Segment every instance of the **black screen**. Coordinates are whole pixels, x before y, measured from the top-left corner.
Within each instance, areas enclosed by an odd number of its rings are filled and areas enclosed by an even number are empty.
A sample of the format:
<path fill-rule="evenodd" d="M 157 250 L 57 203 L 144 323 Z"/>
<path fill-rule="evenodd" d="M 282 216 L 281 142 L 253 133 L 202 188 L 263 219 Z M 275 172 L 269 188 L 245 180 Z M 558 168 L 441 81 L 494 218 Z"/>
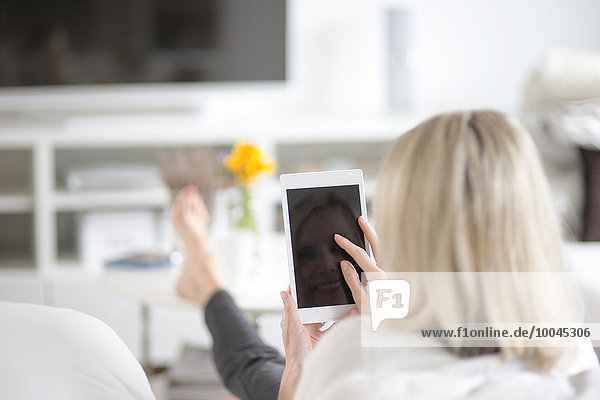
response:
<path fill-rule="evenodd" d="M 337 233 L 347 238 L 357 245 L 365 248 L 364 237 L 356 219 L 361 215 L 359 185 L 354 185 L 337 186 L 287 190 L 287 195 L 296 286 L 299 308 L 348 304 L 354 304 L 351 292 L 342 275 L 340 265 L 341 260 L 351 261 L 358 273 L 362 272 L 352 258 L 336 244 L 333 237 Z"/>
<path fill-rule="evenodd" d="M 285 80 L 286 0 L 76 0 L 1 0 L 0 5 L 0 86 L 158 82 L 238 81 Z"/>

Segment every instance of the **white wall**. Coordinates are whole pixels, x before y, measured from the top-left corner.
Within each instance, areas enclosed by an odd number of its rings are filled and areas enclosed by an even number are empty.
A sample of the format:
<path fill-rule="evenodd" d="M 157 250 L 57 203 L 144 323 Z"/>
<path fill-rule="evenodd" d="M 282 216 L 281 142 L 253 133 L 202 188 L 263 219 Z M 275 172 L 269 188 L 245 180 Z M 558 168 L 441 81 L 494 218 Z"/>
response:
<path fill-rule="evenodd" d="M 307 103 L 327 111 L 336 110 L 354 111 L 359 108 L 373 111 L 384 104 L 387 66 L 385 58 L 385 9 L 390 7 L 411 9 L 411 48 L 410 56 L 414 81 L 414 110 L 419 115 L 447 109 L 491 107 L 515 114 L 519 109 L 522 86 L 533 68 L 540 62 L 545 50 L 552 47 L 600 49 L 600 1 L 592 0 L 382 0 L 295 0 L 291 8 L 294 33 L 292 50 L 295 83 L 303 89 Z"/>
<path fill-rule="evenodd" d="M 491 107 L 510 112 L 518 111 L 522 87 L 529 74 L 541 60 L 544 52 L 550 47 L 559 47 L 600 49 L 600 3 L 596 0 L 511 0 L 493 1 L 471 0 L 427 0 L 416 3 L 415 42 L 417 102 L 423 108 L 435 110 L 449 108 Z"/>
<path fill-rule="evenodd" d="M 289 0 L 288 15 L 288 52 L 289 78 L 295 94 L 295 100 L 301 107 L 330 114 L 340 112 L 356 112 L 367 113 L 380 111 L 384 105 L 384 88 L 385 78 L 382 74 L 385 51 L 383 13 L 377 3 L 358 0 Z"/>

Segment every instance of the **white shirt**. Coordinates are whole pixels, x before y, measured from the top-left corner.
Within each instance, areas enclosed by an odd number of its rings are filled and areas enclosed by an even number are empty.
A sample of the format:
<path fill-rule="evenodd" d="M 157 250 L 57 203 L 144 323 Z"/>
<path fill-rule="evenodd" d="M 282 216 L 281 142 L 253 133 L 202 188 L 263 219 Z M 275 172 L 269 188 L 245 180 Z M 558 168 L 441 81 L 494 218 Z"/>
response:
<path fill-rule="evenodd" d="M 518 360 L 503 362 L 498 353 L 473 357 L 461 358 L 442 348 L 360 348 L 360 317 L 355 317 L 340 322 L 327 333 L 316 347 L 314 353 L 305 360 L 300 381 L 294 398 L 327 400 L 332 399 L 440 399 L 557 399 L 572 398 L 578 394 L 578 390 L 569 379 L 570 374 L 599 367 L 591 345 L 575 363 L 569 363 L 569 368 L 555 371 L 550 376 L 528 368 Z M 594 392 L 597 397 L 600 392 Z"/>

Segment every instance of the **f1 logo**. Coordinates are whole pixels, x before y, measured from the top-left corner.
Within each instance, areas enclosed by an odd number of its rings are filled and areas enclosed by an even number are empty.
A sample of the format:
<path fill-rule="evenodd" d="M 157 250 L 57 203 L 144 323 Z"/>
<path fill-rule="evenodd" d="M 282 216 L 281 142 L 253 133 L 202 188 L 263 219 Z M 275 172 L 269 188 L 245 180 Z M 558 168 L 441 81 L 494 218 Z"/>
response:
<path fill-rule="evenodd" d="M 406 317 L 409 311 L 410 297 L 410 284 L 404 280 L 392 280 L 383 279 L 379 280 L 374 280 L 369 283 L 369 300 L 370 306 L 372 331 L 377 331 L 382 320 L 389 319 L 401 319 Z"/>

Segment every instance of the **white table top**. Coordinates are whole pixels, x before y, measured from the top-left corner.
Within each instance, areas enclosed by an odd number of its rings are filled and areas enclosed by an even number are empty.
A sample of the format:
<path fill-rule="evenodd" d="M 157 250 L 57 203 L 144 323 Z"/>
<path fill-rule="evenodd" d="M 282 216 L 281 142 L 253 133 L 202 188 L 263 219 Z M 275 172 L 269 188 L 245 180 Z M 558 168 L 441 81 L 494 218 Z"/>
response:
<path fill-rule="evenodd" d="M 286 289 L 289 283 L 288 265 L 283 235 L 278 234 L 260 238 L 260 245 L 261 249 L 253 265 L 242 266 L 237 272 L 239 275 L 234 282 L 228 282 L 228 289 L 242 310 L 255 314 L 272 313 L 279 313 L 283 309 L 279 292 Z M 144 305 L 186 308 L 198 308 L 195 304 L 178 296 L 175 290 L 176 284 L 181 272 L 181 265 L 147 270 L 122 268 L 109 268 L 105 270 L 103 281 L 106 286 L 115 292 L 125 297 L 130 298 Z M 216 254 L 217 261 L 222 257 Z M 222 266 L 225 271 L 229 266 Z"/>

